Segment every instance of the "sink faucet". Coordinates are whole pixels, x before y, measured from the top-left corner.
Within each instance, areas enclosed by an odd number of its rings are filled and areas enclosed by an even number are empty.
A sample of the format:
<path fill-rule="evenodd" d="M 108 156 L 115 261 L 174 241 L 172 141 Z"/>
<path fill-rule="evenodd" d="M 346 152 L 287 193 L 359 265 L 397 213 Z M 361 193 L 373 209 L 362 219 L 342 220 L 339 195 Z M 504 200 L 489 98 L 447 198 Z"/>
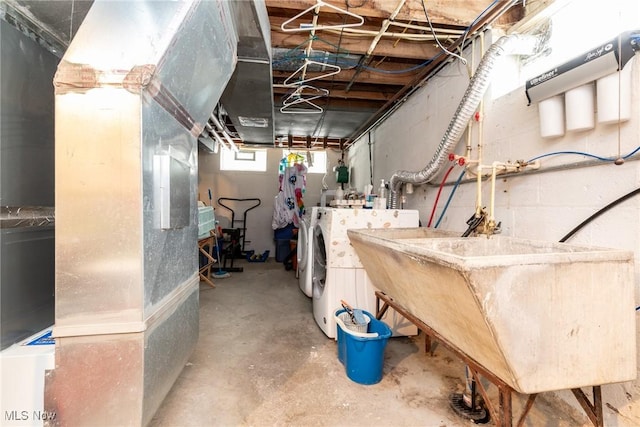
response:
<path fill-rule="evenodd" d="M 462 234 L 462 237 L 467 237 L 477 229 L 485 220 L 486 216 L 486 212 L 483 208 L 477 212 L 472 215 L 466 222 L 468 226 L 467 230 Z"/>
<path fill-rule="evenodd" d="M 501 233 L 501 222 L 496 223 L 494 218 L 489 219 L 485 208 L 481 208 L 478 212 L 473 214 L 467 221 L 468 228 L 462 235 L 462 237 L 467 237 L 474 232 L 487 235 L 487 237 L 491 235 Z"/>

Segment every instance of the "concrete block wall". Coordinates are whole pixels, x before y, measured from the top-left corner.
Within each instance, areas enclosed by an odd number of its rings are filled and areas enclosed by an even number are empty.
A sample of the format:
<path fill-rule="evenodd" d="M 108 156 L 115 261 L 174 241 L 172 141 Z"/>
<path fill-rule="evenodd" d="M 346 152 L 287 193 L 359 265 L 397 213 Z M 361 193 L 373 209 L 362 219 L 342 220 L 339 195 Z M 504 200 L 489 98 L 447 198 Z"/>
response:
<path fill-rule="evenodd" d="M 496 219 L 502 222 L 502 234 L 511 236 L 550 241 L 557 241 L 592 214 L 614 200 L 639 187 L 640 162 L 631 159 L 620 166 L 609 163 L 597 163 L 592 166 L 572 169 L 568 165 L 587 160 L 584 156 L 559 155 L 542 158 L 540 172 L 498 179 L 496 187 Z M 372 151 L 374 184 L 383 178 L 387 181 L 396 170 L 418 171 L 425 167 L 433 155 L 469 81 L 468 74 L 459 62 L 449 64 L 410 97 L 399 109 L 355 143 L 348 152 L 348 163 L 355 170 L 352 185 L 361 189 L 369 182 L 369 146 Z M 628 154 L 640 145 L 640 60 L 636 54 L 632 72 L 632 119 L 619 125 L 596 123 L 595 130 L 567 133 L 562 137 L 547 140 L 540 137 L 537 105 L 528 106 L 523 85 L 494 98 L 489 90 L 484 101 L 483 164 L 489 165 L 494 161 L 527 160 L 542 154 L 559 151 L 583 151 L 606 157 Z M 618 248 L 632 250 L 636 255 L 636 305 L 640 305 L 639 280 L 640 272 L 640 195 L 612 209 L 589 224 L 567 242 L 574 244 Z M 640 381 L 603 386 L 605 425 L 640 425 Z M 460 185 L 439 228 L 450 230 L 466 230 L 466 220 L 475 212 L 476 182 L 468 182 Z M 405 208 L 419 209 L 422 225 L 426 227 L 443 171 L 430 184 L 414 187 L 414 193 L 406 196 Z M 513 58 L 497 63 L 495 78 L 499 79 L 501 70 L 513 70 Z M 435 219 L 440 214 L 452 187 L 443 188 Z M 482 180 L 483 205 L 488 206 L 490 191 L 489 180 Z M 476 123 L 470 135 L 475 156 L 479 130 Z M 562 392 L 557 394 L 573 406 L 578 407 L 571 394 Z M 456 166 L 447 181 L 454 182 L 462 169 Z M 459 154 L 464 154 L 465 134 L 455 150 Z M 632 10 L 640 18 L 638 7 Z M 565 169 L 549 170 L 565 165 Z M 489 46 L 489 36 L 485 48 Z"/>

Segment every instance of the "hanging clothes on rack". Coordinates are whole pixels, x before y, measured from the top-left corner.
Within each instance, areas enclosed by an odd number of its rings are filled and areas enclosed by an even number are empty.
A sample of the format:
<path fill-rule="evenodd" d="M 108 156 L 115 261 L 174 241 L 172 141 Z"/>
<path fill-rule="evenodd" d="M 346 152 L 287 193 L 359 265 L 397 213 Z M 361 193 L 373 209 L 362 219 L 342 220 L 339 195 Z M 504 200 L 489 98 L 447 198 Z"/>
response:
<path fill-rule="evenodd" d="M 304 198 L 306 183 L 306 175 L 307 169 L 303 162 L 304 158 L 296 153 L 293 153 L 282 159 L 280 163 L 279 186 L 279 191 L 275 199 L 272 226 L 274 230 L 280 229 L 292 224 L 296 227 L 299 227 L 300 219 L 305 213 Z"/>

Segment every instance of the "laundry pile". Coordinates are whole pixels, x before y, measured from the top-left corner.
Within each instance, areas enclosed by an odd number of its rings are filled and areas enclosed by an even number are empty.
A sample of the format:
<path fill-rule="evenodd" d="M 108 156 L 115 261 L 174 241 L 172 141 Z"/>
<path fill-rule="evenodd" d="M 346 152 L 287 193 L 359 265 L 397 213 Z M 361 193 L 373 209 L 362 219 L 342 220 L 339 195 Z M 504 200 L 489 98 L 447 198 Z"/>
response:
<path fill-rule="evenodd" d="M 292 153 L 281 160 L 280 164 L 279 185 L 279 191 L 275 199 L 272 226 L 274 230 L 284 228 L 291 224 L 298 228 L 300 223 L 300 218 L 304 215 L 305 209 L 303 198 L 306 185 L 306 174 L 307 170 L 306 166 L 302 163 L 303 157 Z"/>

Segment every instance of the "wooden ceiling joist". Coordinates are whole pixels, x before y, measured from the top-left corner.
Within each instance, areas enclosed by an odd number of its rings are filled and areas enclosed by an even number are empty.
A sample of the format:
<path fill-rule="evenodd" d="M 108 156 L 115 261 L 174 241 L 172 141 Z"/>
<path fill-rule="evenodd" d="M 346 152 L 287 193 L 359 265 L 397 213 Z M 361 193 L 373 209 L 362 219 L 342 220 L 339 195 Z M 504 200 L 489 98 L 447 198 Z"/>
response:
<path fill-rule="evenodd" d="M 377 91 L 355 90 L 351 89 L 348 93 L 344 90 L 334 88 L 330 90 L 329 97 L 341 99 L 353 99 L 368 100 L 386 102 L 392 97 L 392 93 L 384 93 Z M 283 96 L 283 95 L 291 93 L 292 89 L 280 86 L 275 86 L 273 90 L 274 94 Z M 321 101 L 323 98 L 319 98 Z"/>
<path fill-rule="evenodd" d="M 428 77 L 429 74 L 434 72 L 446 60 L 445 56 L 435 57 L 431 63 L 414 76 L 408 84 L 399 91 L 384 105 L 356 130 L 348 139 L 347 145 L 349 145 L 370 126 L 374 123 L 395 104 L 419 85 L 420 81 Z M 522 12 L 522 8 L 513 8 L 515 1 L 506 1 L 491 2 L 486 12 L 480 19 L 474 20 L 469 31 L 472 37 L 489 23 L 492 23 L 508 14 L 513 14 L 517 15 Z M 452 46 L 454 49 L 462 43 L 462 36 Z"/>
<path fill-rule="evenodd" d="M 318 106 L 324 109 L 339 110 L 349 111 L 350 110 L 355 110 L 362 111 L 360 110 L 375 111 L 386 103 L 382 100 L 354 99 L 348 98 L 349 99 L 339 98 L 327 97 L 314 100 L 313 103 Z M 283 104 L 283 95 L 274 94 L 274 105 L 278 110 Z"/>
<path fill-rule="evenodd" d="M 382 39 L 377 45 L 374 54 L 377 56 L 384 56 L 394 58 L 399 58 L 422 59 L 431 58 L 439 52 L 439 47 L 433 42 L 423 42 L 405 41 L 398 43 L 393 39 Z M 346 53 L 358 55 L 365 55 L 373 37 L 350 37 L 346 36 L 340 37 L 339 35 L 328 33 L 323 33 L 321 39 L 315 40 L 313 43 L 314 50 L 325 51 L 336 53 L 337 49 L 336 46 L 339 46 L 342 53 Z M 304 44 L 309 38 L 308 34 L 294 33 L 284 33 L 277 31 L 272 31 L 271 38 L 273 47 L 291 49 L 296 48 Z"/>
<path fill-rule="evenodd" d="M 363 70 L 359 75 L 357 81 L 378 85 L 402 86 L 418 72 L 396 74 L 381 73 L 365 70 Z M 349 82 L 355 74 L 355 69 L 343 69 L 341 72 L 331 77 L 331 82 Z M 285 79 L 291 75 L 291 72 L 273 70 L 274 83 L 282 83 Z M 313 77 L 318 76 L 323 73 L 307 72 L 307 77 Z M 403 64 L 397 64 L 403 68 L 407 68 L 411 65 Z M 384 68 L 386 69 L 391 68 L 386 66 Z"/>
<path fill-rule="evenodd" d="M 341 138 L 326 137 L 326 136 L 317 138 L 306 135 L 287 135 L 287 146 L 291 148 L 302 148 L 315 150 L 317 149 L 338 148 L 340 144 Z M 279 145 L 279 141 L 276 141 L 275 146 Z"/>
<path fill-rule="evenodd" d="M 347 18 L 330 7 L 322 7 L 316 18 L 310 18 L 308 11 L 318 4 L 316 0 L 265 0 L 271 27 L 271 46 L 275 49 L 272 73 L 275 107 L 279 108 L 285 97 L 294 89 L 281 86 L 303 62 L 305 55 L 328 66 L 339 65 L 341 72 L 327 76 L 315 65 L 305 70 L 305 79 L 312 79 L 313 86 L 329 91 L 328 96 L 313 100 L 323 111 L 332 113 L 333 122 L 323 130 L 329 136 L 341 136 L 343 147 L 349 146 L 358 136 L 434 74 L 448 57 L 442 54 L 442 46 L 438 46 L 427 23 L 423 2 L 442 45 L 453 53 L 462 44 L 464 30 L 470 25 L 470 35 L 463 38 L 468 41 L 489 24 L 494 27 L 506 26 L 519 20 L 524 9 L 516 0 L 324 0 L 321 1 L 364 17 L 364 25 L 341 30 L 319 30 L 311 40 L 311 31 L 282 31 L 281 24 L 306 10 L 305 17 L 296 18 L 295 24 L 288 25 L 289 30 L 312 19 L 322 25 L 343 23 Z M 317 124 L 309 115 L 292 114 L 277 132 L 300 135 L 292 145 L 306 146 L 306 135 L 316 133 Z M 390 27 L 386 25 L 396 11 L 399 11 Z M 324 145 L 334 147 L 341 143 L 325 141 Z M 378 39 L 379 32 L 385 30 L 393 36 L 386 34 Z M 290 60 L 283 55 L 283 50 L 289 52 Z M 336 58 L 337 52 L 346 56 Z"/>
<path fill-rule="evenodd" d="M 451 24 L 467 25 L 471 22 L 487 7 L 485 2 L 474 0 L 425 0 L 430 17 L 434 25 L 442 23 Z M 328 3 L 339 8 L 346 8 L 350 11 L 366 18 L 373 18 L 384 19 L 388 18 L 397 6 L 398 0 L 323 0 Z M 405 4 L 395 19 L 406 21 L 427 22 L 422 6 L 422 0 L 406 0 Z M 291 11 L 292 16 L 294 11 L 304 10 L 316 4 L 316 0 L 266 0 L 267 8 L 277 8 Z M 330 8 L 321 9 L 321 13 L 332 13 Z"/>

